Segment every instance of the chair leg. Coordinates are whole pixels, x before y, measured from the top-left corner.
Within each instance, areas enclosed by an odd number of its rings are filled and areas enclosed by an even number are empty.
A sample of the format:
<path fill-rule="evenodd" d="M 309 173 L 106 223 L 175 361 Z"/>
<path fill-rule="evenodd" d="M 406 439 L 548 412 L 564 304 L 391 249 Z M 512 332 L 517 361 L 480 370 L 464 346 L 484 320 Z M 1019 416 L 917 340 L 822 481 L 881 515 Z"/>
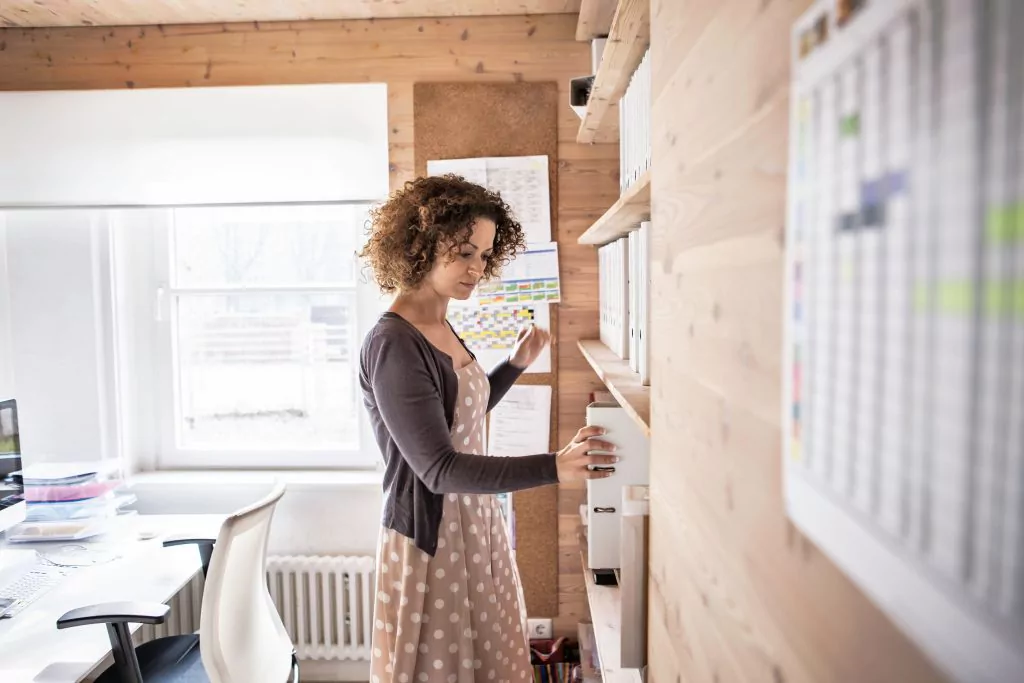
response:
<path fill-rule="evenodd" d="M 130 630 L 126 622 L 106 623 L 114 661 L 114 666 L 118 672 L 121 683 L 143 683 L 142 675 L 134 648 Z"/>
<path fill-rule="evenodd" d="M 292 670 L 291 683 L 300 683 L 299 672 L 299 664 L 297 659 L 297 655 L 293 652 L 292 659 Z"/>

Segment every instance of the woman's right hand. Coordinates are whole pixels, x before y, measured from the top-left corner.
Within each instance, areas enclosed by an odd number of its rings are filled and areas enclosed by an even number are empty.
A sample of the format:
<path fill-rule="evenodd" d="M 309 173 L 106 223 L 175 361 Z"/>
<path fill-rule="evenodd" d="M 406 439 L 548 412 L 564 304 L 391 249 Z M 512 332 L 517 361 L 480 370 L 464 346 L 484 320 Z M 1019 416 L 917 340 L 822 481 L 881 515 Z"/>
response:
<path fill-rule="evenodd" d="M 588 426 L 580 429 L 572 441 L 556 454 L 556 463 L 559 482 L 563 482 L 610 477 L 614 471 L 590 470 L 589 466 L 610 466 L 619 461 L 619 456 L 602 454 L 591 455 L 590 451 L 615 451 L 615 446 L 609 442 L 597 438 L 605 433 L 603 428 L 592 426 Z"/>

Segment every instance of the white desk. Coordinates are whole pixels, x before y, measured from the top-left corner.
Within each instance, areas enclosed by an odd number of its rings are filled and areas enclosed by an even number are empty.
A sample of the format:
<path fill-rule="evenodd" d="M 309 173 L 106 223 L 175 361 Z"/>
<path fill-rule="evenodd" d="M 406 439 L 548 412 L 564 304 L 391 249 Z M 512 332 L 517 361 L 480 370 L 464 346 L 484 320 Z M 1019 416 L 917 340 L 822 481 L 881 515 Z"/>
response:
<path fill-rule="evenodd" d="M 117 520 L 118 524 L 108 533 L 93 540 L 44 544 L 0 544 L 0 553 L 37 549 L 45 553 L 62 545 L 85 545 L 114 552 L 120 557 L 104 564 L 76 569 L 60 583 L 14 618 L 0 620 L 0 680 L 4 683 L 76 683 L 87 677 L 111 652 L 106 628 L 99 624 L 57 631 L 56 620 L 70 609 L 110 601 L 141 601 L 163 603 L 172 598 L 200 569 L 199 553 L 195 546 L 162 548 L 163 538 L 186 535 L 215 537 L 224 517 L 219 515 L 139 515 Z M 157 533 L 155 538 L 140 541 L 139 534 L 143 530 Z M 140 627 L 133 623 L 133 632 Z"/>

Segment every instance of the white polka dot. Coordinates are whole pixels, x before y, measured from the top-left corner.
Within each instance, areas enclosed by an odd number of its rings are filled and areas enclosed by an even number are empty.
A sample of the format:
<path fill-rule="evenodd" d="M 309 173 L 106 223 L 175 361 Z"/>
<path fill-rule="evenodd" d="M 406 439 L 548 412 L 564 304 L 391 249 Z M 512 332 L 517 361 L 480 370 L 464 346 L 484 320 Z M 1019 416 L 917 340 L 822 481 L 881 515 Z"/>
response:
<path fill-rule="evenodd" d="M 521 625 L 517 624 L 515 627 L 515 631 L 516 633 L 520 633 L 521 631 Z M 521 652 L 520 653 L 521 655 Z"/>
<path fill-rule="evenodd" d="M 499 556 L 499 554 L 497 551 L 493 551 L 491 555 L 492 560 L 498 560 Z"/>
<path fill-rule="evenodd" d="M 477 412 L 478 412 L 475 408 L 471 416 L 474 420 L 477 416 Z"/>
<path fill-rule="evenodd" d="M 408 675 L 404 673 L 399 675 L 399 682 L 402 683 L 408 683 L 409 679 Z"/>
<path fill-rule="evenodd" d="M 496 673 L 494 670 L 490 670 L 488 674 L 488 680 L 492 680 L 496 677 Z"/>
<path fill-rule="evenodd" d="M 468 608 L 472 609 L 472 605 L 471 601 L 468 598 L 464 598 L 464 606 Z"/>
<path fill-rule="evenodd" d="M 434 604 L 437 609 L 443 609 L 444 607 L 444 601 L 440 598 L 436 600 Z"/>
<path fill-rule="evenodd" d="M 433 664 L 433 666 L 435 670 L 439 670 L 443 667 L 443 663 L 440 659 L 436 659 Z"/>
<path fill-rule="evenodd" d="M 463 445 L 469 445 L 469 441 L 470 441 L 469 437 L 467 437 L 463 439 Z"/>
<path fill-rule="evenodd" d="M 498 623 L 494 623 L 492 627 L 492 629 L 495 633 L 499 633 L 501 631 L 501 627 Z"/>
<path fill-rule="evenodd" d="M 421 582 L 419 582 L 416 587 L 417 591 L 421 593 L 425 593 L 426 591 L 426 587 L 425 583 Z"/>
<path fill-rule="evenodd" d="M 475 535 L 477 534 L 477 528 L 475 524 L 471 524 L 469 528 L 469 530 L 470 534 Z"/>
<path fill-rule="evenodd" d="M 425 644 L 420 644 L 419 649 L 420 653 L 426 654 L 428 650 L 428 646 L 424 643 Z"/>
<path fill-rule="evenodd" d="M 455 654 L 458 650 L 458 645 L 455 643 L 451 643 L 448 649 L 451 654 Z"/>
<path fill-rule="evenodd" d="M 382 620 L 378 619 L 375 621 L 375 625 L 378 630 L 382 630 L 384 627 L 384 623 Z"/>
<path fill-rule="evenodd" d="M 391 600 L 390 595 L 386 594 L 387 593 L 382 593 L 380 597 L 381 601 L 385 604 L 389 604 Z"/>
<path fill-rule="evenodd" d="M 471 669 L 473 666 L 473 661 L 469 659 L 463 659 L 462 664 L 463 668 L 467 669 Z"/>
<path fill-rule="evenodd" d="M 477 400 L 480 402 L 482 402 L 482 394 L 478 394 L 477 396 Z"/>
<path fill-rule="evenodd" d="M 394 631 L 394 627 L 392 624 L 388 623 L 387 625 L 386 623 L 386 632 L 390 634 Z"/>
<path fill-rule="evenodd" d="M 457 433 L 461 433 L 465 430 L 465 425 L 463 424 L 459 424 L 456 431 Z M 457 497 L 455 494 L 451 494 L 454 496 L 452 500 L 454 501 Z"/>
<path fill-rule="evenodd" d="M 409 601 L 407 596 L 403 595 L 400 599 L 400 603 L 402 607 L 408 605 Z"/>
<path fill-rule="evenodd" d="M 448 497 L 450 502 L 456 502 L 458 497 L 456 493 L 450 493 Z"/>
<path fill-rule="evenodd" d="M 428 679 L 428 675 L 425 673 L 421 673 L 417 675 L 418 680 L 425 683 Z"/>
<path fill-rule="evenodd" d="M 443 579 L 445 575 L 445 572 L 443 568 L 438 568 L 435 573 L 435 576 L 439 579 Z"/>
<path fill-rule="evenodd" d="M 487 620 L 487 614 L 486 612 L 482 612 L 480 616 L 480 620 L 484 622 L 488 621 Z"/>
<path fill-rule="evenodd" d="M 477 584 L 476 589 L 477 592 L 482 592 L 484 588 L 484 584 L 481 582 Z"/>
<path fill-rule="evenodd" d="M 526 678 L 526 672 L 525 670 L 520 672 L 520 678 Z"/>
<path fill-rule="evenodd" d="M 447 543 L 446 539 L 440 538 L 438 541 L 438 548 L 442 549 L 446 547 Z M 452 523 L 451 528 L 452 532 L 458 529 L 455 523 Z"/>
<path fill-rule="evenodd" d="M 457 593 L 459 590 L 459 584 L 454 582 L 450 585 L 450 589 L 452 593 Z"/>
<path fill-rule="evenodd" d="M 450 562 L 454 564 L 459 558 L 459 554 L 456 552 L 452 552 L 449 557 L 450 561 Z"/>
<path fill-rule="evenodd" d="M 473 668 L 477 670 L 481 668 L 482 666 L 482 661 L 478 659 L 475 659 L 473 663 Z"/>
<path fill-rule="evenodd" d="M 479 516 L 483 515 L 483 509 L 478 507 L 477 511 L 477 515 Z"/>
<path fill-rule="evenodd" d="M 470 406 L 474 403 L 472 397 L 466 397 L 465 400 L 465 404 L 466 406 Z"/>
<path fill-rule="evenodd" d="M 411 565 L 408 565 L 404 567 L 404 573 L 407 577 L 408 576 L 412 574 L 413 570 Z"/>
<path fill-rule="evenodd" d="M 400 558 L 398 554 L 396 554 L 398 553 L 393 551 L 390 556 L 392 562 L 399 562 Z"/>
<path fill-rule="evenodd" d="M 484 649 L 489 652 L 491 649 L 491 645 L 490 641 L 485 641 L 484 644 Z"/>
<path fill-rule="evenodd" d="M 450 522 L 449 527 L 450 531 L 454 532 L 458 530 L 458 524 L 455 522 Z"/>
<path fill-rule="evenodd" d="M 474 564 L 479 564 L 481 560 L 481 557 L 479 553 L 474 553 L 472 560 Z"/>
<path fill-rule="evenodd" d="M 382 652 L 379 648 L 375 648 L 373 652 L 373 653 L 376 658 L 380 658 L 382 656 Z"/>
<path fill-rule="evenodd" d="M 387 573 L 389 569 L 389 568 L 387 564 L 382 564 L 381 568 L 382 572 L 383 573 Z"/>
<path fill-rule="evenodd" d="M 463 499 L 463 504 L 467 506 L 471 505 L 471 498 L 468 496 L 464 496 Z"/>
<path fill-rule="evenodd" d="M 519 648 L 517 652 L 518 657 L 519 656 L 521 656 L 525 653 L 524 652 L 523 648 Z"/>
<path fill-rule="evenodd" d="M 424 614 L 423 616 L 422 614 L 422 622 L 427 625 L 430 621 L 430 617 L 428 614 Z"/>
<path fill-rule="evenodd" d="M 485 565 L 485 572 L 487 575 L 491 575 L 492 571 L 491 570 L 491 566 L 489 565 Z"/>
<path fill-rule="evenodd" d="M 421 619 L 421 614 L 415 612 L 411 614 L 410 619 L 413 623 L 420 623 Z"/>
<path fill-rule="evenodd" d="M 434 633 L 434 638 L 438 640 L 440 640 L 444 637 L 444 633 L 441 629 L 437 629 Z"/>
<path fill-rule="evenodd" d="M 504 572 L 506 577 L 510 575 L 510 571 L 507 567 Z"/>
<path fill-rule="evenodd" d="M 380 683 L 380 680 L 378 676 L 374 675 L 371 680 L 372 683 Z"/>
<path fill-rule="evenodd" d="M 406 653 L 411 654 L 416 650 L 414 649 L 416 649 L 414 644 L 410 642 L 411 643 L 406 643 L 405 647 L 404 648 Z"/>

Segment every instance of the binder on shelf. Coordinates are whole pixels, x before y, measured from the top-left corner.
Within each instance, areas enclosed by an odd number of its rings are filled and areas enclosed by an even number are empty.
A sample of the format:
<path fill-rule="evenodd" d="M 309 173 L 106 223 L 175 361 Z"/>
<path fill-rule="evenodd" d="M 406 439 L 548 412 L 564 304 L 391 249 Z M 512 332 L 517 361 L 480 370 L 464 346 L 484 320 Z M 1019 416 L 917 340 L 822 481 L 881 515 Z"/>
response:
<path fill-rule="evenodd" d="M 648 49 L 637 69 L 632 76 L 620 102 L 619 110 L 620 136 L 620 192 L 625 193 L 651 166 L 651 66 L 650 53 Z"/>
<path fill-rule="evenodd" d="M 630 369 L 634 372 L 640 372 L 638 367 L 640 351 L 640 277 L 639 262 L 640 258 L 639 239 L 639 232 L 635 230 L 628 233 L 628 255 L 629 259 L 628 278 L 629 295 L 628 299 L 629 341 L 629 361 Z"/>
<path fill-rule="evenodd" d="M 638 278 L 638 304 L 639 308 L 638 323 L 638 338 L 637 351 L 638 355 L 637 370 L 640 376 L 641 384 L 646 386 L 650 384 L 650 312 L 651 308 L 650 303 L 651 292 L 650 287 L 651 278 L 650 257 L 650 240 L 651 224 L 648 220 L 641 223 L 640 228 L 637 232 L 638 266 L 639 273 Z"/>
<path fill-rule="evenodd" d="M 621 459 L 614 465 L 615 471 L 609 478 L 587 480 L 587 530 L 588 563 L 590 569 L 619 569 L 621 561 L 622 493 L 625 486 L 649 485 L 649 442 L 634 421 L 618 403 L 612 402 L 594 403 L 587 406 L 587 425 L 602 427 L 605 431 L 603 438 L 617 446 L 615 453 Z"/>

